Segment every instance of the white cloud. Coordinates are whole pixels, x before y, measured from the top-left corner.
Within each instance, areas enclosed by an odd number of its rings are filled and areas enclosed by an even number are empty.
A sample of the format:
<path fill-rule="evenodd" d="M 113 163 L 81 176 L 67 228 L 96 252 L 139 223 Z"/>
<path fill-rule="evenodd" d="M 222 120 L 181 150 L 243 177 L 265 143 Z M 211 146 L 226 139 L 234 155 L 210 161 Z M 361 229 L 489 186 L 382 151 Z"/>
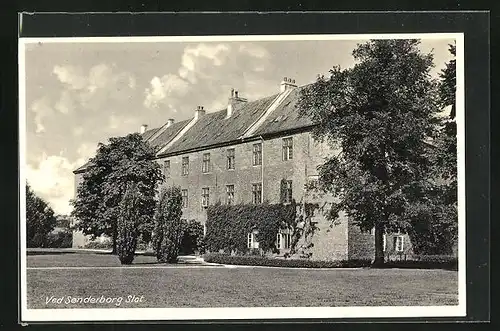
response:
<path fill-rule="evenodd" d="M 64 114 L 68 114 L 72 110 L 75 108 L 75 103 L 70 92 L 66 90 L 63 90 L 61 94 L 60 98 L 55 105 L 55 109 Z"/>
<path fill-rule="evenodd" d="M 136 88 L 136 79 L 131 75 L 129 75 L 128 78 L 128 84 L 129 88 L 134 89 Z"/>
<path fill-rule="evenodd" d="M 45 132 L 45 127 L 43 122 L 44 118 L 51 116 L 54 112 L 53 107 L 52 109 L 51 103 L 48 97 L 43 97 L 36 100 L 32 103 L 31 107 L 31 111 L 35 113 L 34 119 L 36 126 L 36 133 Z"/>
<path fill-rule="evenodd" d="M 180 78 L 176 75 L 171 74 L 167 74 L 160 78 L 156 76 L 151 80 L 150 87 L 145 90 L 146 97 L 144 101 L 144 105 L 149 108 L 154 108 L 158 107 L 161 102 L 167 99 L 172 97 L 176 98 L 181 97 L 187 94 L 189 88 L 189 84 L 184 80 Z"/>
<path fill-rule="evenodd" d="M 37 166 L 33 167 L 27 164 L 27 178 L 28 182 L 34 191 L 40 196 L 46 200 L 56 213 L 61 214 L 67 214 L 72 210 L 68 200 L 73 199 L 74 191 L 74 184 L 72 171 L 74 170 L 75 164 L 71 163 L 67 158 L 57 155 L 48 156 L 44 154 Z"/>
<path fill-rule="evenodd" d="M 93 90 L 100 88 L 105 88 L 110 84 L 113 79 L 113 73 L 111 68 L 104 64 L 99 64 L 92 67 L 89 72 L 88 81 L 88 89 Z"/>
<path fill-rule="evenodd" d="M 195 107 L 196 104 L 205 106 L 208 111 L 216 111 L 225 107 L 230 89 L 234 88 L 240 91 L 242 97 L 249 97 L 254 95 L 261 97 L 269 94 L 269 89 L 275 88 L 277 83 L 273 80 L 270 86 L 269 73 L 272 66 L 270 52 L 264 47 L 250 43 L 225 44 L 221 43 L 200 43 L 184 47 L 177 74 L 169 73 L 160 78 L 155 76 L 151 81 L 150 87 L 146 89 L 144 105 L 149 108 L 157 108 L 161 106 L 172 112 L 181 111 L 189 111 L 189 107 Z M 176 86 L 179 81 L 183 82 L 182 87 Z M 185 96 L 189 94 L 188 104 Z"/>
<path fill-rule="evenodd" d="M 185 48 L 181 60 L 181 66 L 179 69 L 179 76 L 186 79 L 192 83 L 196 83 L 201 68 L 207 63 L 213 66 L 220 66 L 224 64 L 231 50 L 229 46 L 225 44 L 209 44 L 201 43 L 195 46 L 189 46 Z"/>
<path fill-rule="evenodd" d="M 140 125 L 140 121 L 138 116 L 132 115 L 123 114 L 119 113 L 120 114 L 113 114 L 108 117 L 107 135 L 106 140 L 109 136 L 124 135 L 134 132 L 138 132 Z"/>
<path fill-rule="evenodd" d="M 264 47 L 249 43 L 250 44 L 241 44 L 239 48 L 239 52 L 246 53 L 254 57 L 261 58 L 267 58 L 271 55 L 269 53 Z"/>
<path fill-rule="evenodd" d="M 194 47 L 190 46 L 186 47 L 183 54 L 181 63 L 183 67 L 187 68 L 189 70 L 195 70 L 195 59 L 199 57 L 203 57 L 212 60 L 214 65 L 220 66 L 224 62 L 224 58 L 230 51 L 230 47 L 225 44 L 214 44 L 216 45 L 201 43 Z"/>
<path fill-rule="evenodd" d="M 62 113 L 67 114 L 77 108 L 84 110 L 101 110 L 102 106 L 111 100 L 114 102 L 126 102 L 132 95 L 131 90 L 136 89 L 136 79 L 130 72 L 117 70 L 116 66 L 101 63 L 93 66 L 86 73 L 80 66 L 62 65 L 55 65 L 53 71 L 59 81 L 65 84 L 61 94 L 60 98 L 54 106 L 54 108 Z"/>
<path fill-rule="evenodd" d="M 71 89 L 82 89 L 86 87 L 88 83 L 88 79 L 84 74 L 82 69 L 78 67 L 67 65 L 63 66 L 57 65 L 53 67 L 53 73 L 57 76 L 58 80 L 63 83 L 68 85 Z"/>
<path fill-rule="evenodd" d="M 49 156 L 44 153 L 38 158 L 34 164 L 27 164 L 26 172 L 27 180 L 29 184 L 36 194 L 46 200 L 54 211 L 59 214 L 68 214 L 71 212 L 70 199 L 74 199 L 74 177 L 73 170 L 86 163 L 89 159 L 95 155 L 98 144 L 87 142 L 79 145 L 76 150 L 77 158 L 73 163 L 62 152 L 58 155 L 51 155 Z"/>
<path fill-rule="evenodd" d="M 78 158 L 75 162 L 75 163 L 77 167 L 82 165 L 95 155 L 97 150 L 97 144 L 87 143 L 83 143 L 77 148 L 77 152 Z"/>

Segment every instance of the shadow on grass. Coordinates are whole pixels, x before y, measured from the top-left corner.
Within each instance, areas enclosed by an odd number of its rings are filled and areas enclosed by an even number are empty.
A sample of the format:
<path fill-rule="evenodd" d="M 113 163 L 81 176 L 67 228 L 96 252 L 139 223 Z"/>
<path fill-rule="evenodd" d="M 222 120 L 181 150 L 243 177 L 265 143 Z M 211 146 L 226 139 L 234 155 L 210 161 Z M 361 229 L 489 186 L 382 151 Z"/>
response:
<path fill-rule="evenodd" d="M 42 255 L 57 255 L 78 254 L 85 254 L 106 255 L 115 255 L 110 252 L 89 251 L 85 251 L 69 250 L 68 251 L 56 250 L 51 251 L 49 250 L 27 250 L 27 255 L 31 256 Z"/>

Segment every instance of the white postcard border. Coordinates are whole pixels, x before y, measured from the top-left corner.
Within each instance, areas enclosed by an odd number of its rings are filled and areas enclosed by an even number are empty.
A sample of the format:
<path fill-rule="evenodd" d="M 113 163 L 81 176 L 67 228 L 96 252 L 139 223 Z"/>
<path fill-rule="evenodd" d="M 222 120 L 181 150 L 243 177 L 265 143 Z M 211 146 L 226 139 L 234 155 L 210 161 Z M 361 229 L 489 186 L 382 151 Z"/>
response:
<path fill-rule="evenodd" d="M 131 37 L 19 38 L 19 123 L 20 165 L 19 169 L 20 205 L 20 220 L 26 219 L 25 183 L 26 179 L 26 146 L 25 53 L 26 45 L 34 43 L 87 43 L 186 42 L 259 41 L 340 40 L 389 39 L 456 39 L 456 59 L 457 77 L 456 102 L 458 182 L 458 209 L 459 225 L 458 254 L 459 258 L 458 267 L 459 303 L 454 306 L 415 306 L 339 307 L 269 307 L 215 308 L 148 308 L 70 309 L 27 309 L 26 228 L 25 222 L 20 222 L 20 288 L 21 322 L 66 321 L 83 321 L 200 320 L 276 319 L 349 318 L 435 317 L 457 317 L 466 316 L 466 230 L 465 219 L 466 215 L 465 196 L 465 130 L 464 33 L 409 33 L 407 34 L 334 34 L 284 35 L 235 35 L 213 36 L 175 36 Z"/>

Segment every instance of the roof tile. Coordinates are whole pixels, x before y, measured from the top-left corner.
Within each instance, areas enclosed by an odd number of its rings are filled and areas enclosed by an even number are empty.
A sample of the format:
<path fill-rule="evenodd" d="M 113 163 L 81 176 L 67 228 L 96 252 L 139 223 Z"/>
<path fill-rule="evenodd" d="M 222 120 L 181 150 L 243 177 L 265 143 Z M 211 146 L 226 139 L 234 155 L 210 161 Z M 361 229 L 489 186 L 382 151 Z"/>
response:
<path fill-rule="evenodd" d="M 238 104 L 234 108 L 232 116 L 226 120 L 227 109 L 207 114 L 203 116 L 177 141 L 162 154 L 178 153 L 187 150 L 209 146 L 236 140 L 244 133 L 246 129 L 256 121 L 265 111 L 278 95 L 274 95 L 259 100 Z"/>
<path fill-rule="evenodd" d="M 238 140 L 244 134 L 247 129 L 259 119 L 279 95 L 275 94 L 258 100 L 237 104 L 234 107 L 232 116 L 226 120 L 227 109 L 205 114 L 182 136 L 165 151 L 161 155 L 176 154 L 190 150 L 207 147 Z M 300 115 L 297 106 L 303 86 L 295 89 L 269 115 L 252 136 L 262 136 L 310 126 L 314 124 L 309 118 Z M 149 143 L 157 150 L 165 146 L 193 119 L 186 120 L 174 123 Z M 162 128 L 158 127 L 147 131 L 142 135 L 145 140 L 149 139 Z M 77 173 L 84 171 L 91 162 L 88 162 L 73 172 Z"/>
<path fill-rule="evenodd" d="M 271 134 L 284 131 L 310 126 L 314 124 L 309 117 L 301 116 L 299 113 L 297 106 L 300 96 L 300 88 L 295 88 L 283 101 L 269 116 L 260 127 L 253 133 L 257 136 Z"/>
<path fill-rule="evenodd" d="M 152 146 L 153 148 L 157 150 L 161 148 L 170 142 L 184 127 L 188 124 L 190 120 L 186 120 L 178 122 L 172 124 L 168 127 L 160 135 L 149 142 Z"/>

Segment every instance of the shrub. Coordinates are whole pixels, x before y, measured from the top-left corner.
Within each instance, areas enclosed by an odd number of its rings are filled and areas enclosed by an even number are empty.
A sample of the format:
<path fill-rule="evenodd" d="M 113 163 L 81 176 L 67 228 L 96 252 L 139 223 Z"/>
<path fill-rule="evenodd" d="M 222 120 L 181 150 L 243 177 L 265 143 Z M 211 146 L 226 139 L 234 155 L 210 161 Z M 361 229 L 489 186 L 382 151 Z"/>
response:
<path fill-rule="evenodd" d="M 182 197 L 180 187 L 170 187 L 162 189 L 154 218 L 155 222 L 155 226 L 153 240 L 153 244 L 158 262 L 176 263 L 179 254 L 181 241 L 186 225 L 186 223 L 181 220 L 182 212 Z"/>
<path fill-rule="evenodd" d="M 85 248 L 90 249 L 112 249 L 113 244 L 111 240 L 109 239 L 107 239 L 103 241 L 96 240 L 90 241 L 85 245 Z"/>
<path fill-rule="evenodd" d="M 209 253 L 204 256 L 205 262 L 223 264 L 235 265 L 260 266 L 298 268 L 342 268 L 365 267 L 369 267 L 373 264 L 371 260 L 347 260 L 325 261 L 318 261 L 303 259 L 285 259 L 273 258 L 262 256 L 236 256 L 227 254 Z M 416 256 L 415 260 L 397 261 L 391 261 L 377 268 L 403 268 L 426 269 L 442 269 L 457 270 L 458 260 L 452 256 Z"/>
<path fill-rule="evenodd" d="M 46 240 L 47 244 L 46 247 L 53 248 L 68 248 L 72 247 L 72 243 L 73 235 L 72 231 L 68 229 L 63 229 L 65 230 L 49 233 Z"/>
<path fill-rule="evenodd" d="M 131 264 L 134 258 L 137 243 L 138 233 L 138 225 L 140 217 L 140 209 L 139 192 L 135 183 L 128 186 L 122 200 L 119 205 L 119 213 L 117 227 L 118 232 L 117 235 L 117 254 L 122 265 L 123 264 Z"/>
<path fill-rule="evenodd" d="M 150 248 L 150 243 L 145 240 L 144 237 L 145 236 L 140 235 L 137 242 L 136 249 L 136 250 L 145 251 L 149 251 L 151 247 Z"/>
<path fill-rule="evenodd" d="M 416 255 L 411 257 L 411 259 L 385 262 L 381 267 L 384 268 L 404 268 L 427 269 L 439 269 L 458 270 L 458 258 L 454 256 L 446 255 Z"/>
<path fill-rule="evenodd" d="M 185 223 L 185 230 L 182 238 L 181 245 L 181 250 L 182 254 L 192 254 L 196 252 L 203 253 L 204 249 L 204 244 L 203 239 L 204 233 L 203 225 L 199 222 L 195 220 L 191 220 Z"/>
<path fill-rule="evenodd" d="M 371 260 L 349 260 L 327 261 L 318 261 L 302 259 L 285 259 L 271 258 L 263 256 L 236 256 L 225 254 L 210 253 L 205 255 L 204 258 L 205 262 L 223 264 L 237 265 L 258 266 L 280 267 L 299 268 L 335 268 L 358 267 L 367 267 L 371 265 Z"/>

